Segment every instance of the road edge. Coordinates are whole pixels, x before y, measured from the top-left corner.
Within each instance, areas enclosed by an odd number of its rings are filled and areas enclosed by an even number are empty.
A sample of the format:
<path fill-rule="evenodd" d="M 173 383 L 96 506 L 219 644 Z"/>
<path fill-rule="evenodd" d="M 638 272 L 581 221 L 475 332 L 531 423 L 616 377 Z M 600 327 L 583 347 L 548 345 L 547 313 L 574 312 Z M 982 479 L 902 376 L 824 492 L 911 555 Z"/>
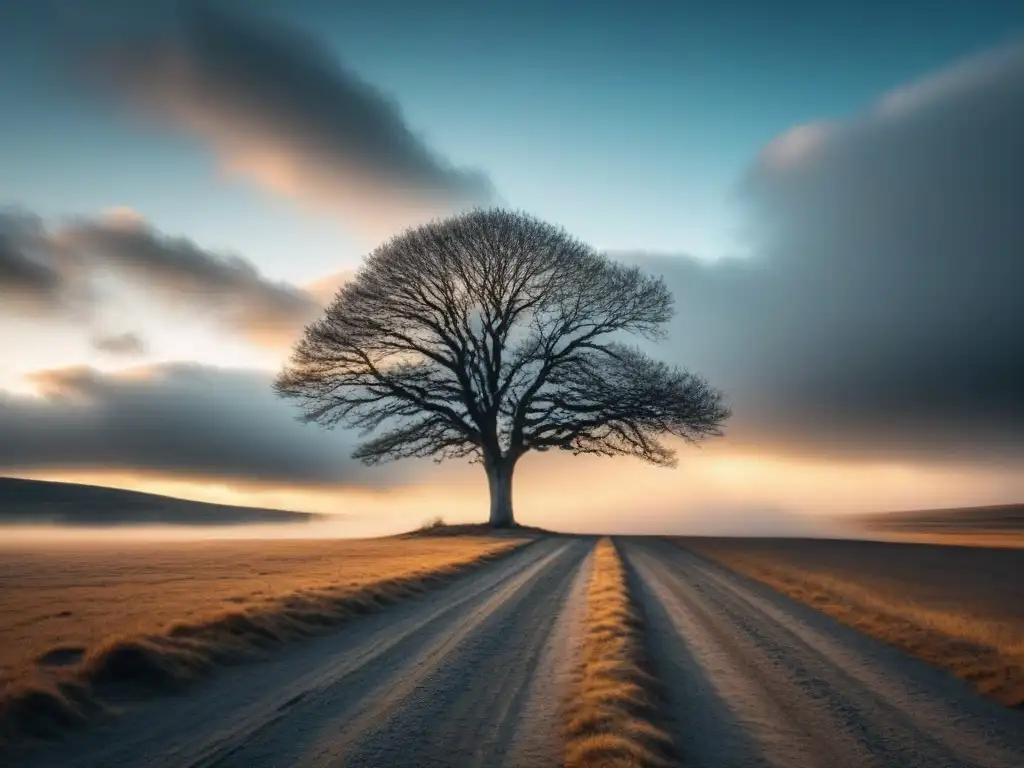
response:
<path fill-rule="evenodd" d="M 53 739 L 68 729 L 84 726 L 100 717 L 117 715 L 104 698 L 102 688 L 130 685 L 149 696 L 172 693 L 213 675 L 220 667 L 258 661 L 270 653 L 303 640 L 337 631 L 347 622 L 359 616 L 380 611 L 393 604 L 431 592 L 484 567 L 522 551 L 540 538 L 527 538 L 433 569 L 366 584 L 355 592 L 323 599 L 315 605 L 297 605 L 293 599 L 286 612 L 238 610 L 201 623 L 176 625 L 164 633 L 114 639 L 65 679 L 50 683 L 24 683 L 0 692 L 0 754 L 30 739 Z"/>

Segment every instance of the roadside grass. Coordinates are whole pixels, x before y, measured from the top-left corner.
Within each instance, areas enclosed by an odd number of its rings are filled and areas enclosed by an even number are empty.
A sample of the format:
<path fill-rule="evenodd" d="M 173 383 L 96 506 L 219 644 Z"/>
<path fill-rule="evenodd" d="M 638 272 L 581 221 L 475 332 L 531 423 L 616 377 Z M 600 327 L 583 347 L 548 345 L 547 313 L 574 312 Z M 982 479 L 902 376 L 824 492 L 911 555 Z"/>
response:
<path fill-rule="evenodd" d="M 657 724 L 658 707 L 652 691 L 653 681 L 645 670 L 643 621 L 631 604 L 625 570 L 614 544 L 606 537 L 597 543 L 587 591 L 587 604 L 581 651 L 581 667 L 566 713 L 566 741 L 565 762 L 566 768 L 650 768 L 671 765 L 671 739 Z"/>
<path fill-rule="evenodd" d="M 931 544 L 949 546 L 961 546 L 991 548 L 1024 549 L 1024 531 L 971 531 L 959 530 L 939 531 L 909 530 L 879 527 L 866 528 L 869 537 L 899 543 Z"/>
<path fill-rule="evenodd" d="M 866 634 L 903 650 L 970 683 L 979 693 L 1009 707 L 1024 708 L 1024 615 L 1016 620 L 982 618 L 976 615 L 977 605 L 964 603 L 961 608 L 935 608 L 915 601 L 915 585 L 907 582 L 884 589 L 866 577 L 861 580 L 846 567 L 841 575 L 784 561 L 781 553 L 753 550 L 721 540 L 687 539 L 682 545 L 719 562 L 733 570 L 757 580 Z M 979 604 L 993 592 L 979 585 Z M 1019 589 L 1019 585 L 1002 585 L 1002 589 Z M 963 572 L 962 579 L 970 579 L 972 574 Z M 955 568 L 957 564 L 951 560 L 948 567 Z M 804 546 L 813 547 L 815 543 L 808 541 Z"/>
<path fill-rule="evenodd" d="M 35 663 L 23 663 L 0 678 L 0 748 L 25 737 L 50 738 L 107 710 L 104 693 L 127 686 L 144 693 L 174 691 L 210 674 L 218 667 L 258 659 L 286 644 L 322 633 L 356 616 L 373 612 L 402 599 L 416 596 L 520 548 L 531 540 L 471 538 L 429 542 L 377 541 L 337 542 L 334 563 L 328 573 L 316 570 L 317 579 L 302 571 L 281 576 L 283 589 L 272 594 L 228 600 L 229 608 L 204 594 L 201 561 L 197 562 L 191 618 L 149 623 L 160 627 L 146 632 L 132 631 L 132 624 L 145 626 L 136 614 L 129 619 L 120 610 L 117 584 L 105 582 L 93 597 L 92 612 L 109 611 L 108 632 L 98 642 L 66 642 L 57 647 L 34 649 Z M 160 607 L 162 583 L 150 582 L 149 598 L 155 612 Z M 32 626 L 31 617 L 4 616 L 11 627 Z M 75 611 L 65 609 L 68 636 L 74 637 Z M 22 588 L 22 605 L 32 605 L 30 583 Z M 121 578 L 130 584 L 133 571 L 122 569 Z M 0 631 L 0 641 L 10 640 L 15 631 Z M 134 574 L 144 576 L 146 563 L 138 562 Z M 32 643 L 31 632 L 22 632 L 18 639 Z M 49 667 L 50 659 L 72 662 Z"/>

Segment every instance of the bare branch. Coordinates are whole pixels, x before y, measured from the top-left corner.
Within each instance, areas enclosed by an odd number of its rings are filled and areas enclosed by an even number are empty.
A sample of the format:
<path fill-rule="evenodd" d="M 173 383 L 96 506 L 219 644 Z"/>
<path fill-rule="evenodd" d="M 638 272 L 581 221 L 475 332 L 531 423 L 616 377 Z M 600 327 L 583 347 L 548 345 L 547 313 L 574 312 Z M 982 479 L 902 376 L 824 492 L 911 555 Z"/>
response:
<path fill-rule="evenodd" d="M 519 213 L 491 209 L 439 221 L 397 236 L 371 253 L 353 281 L 342 288 L 323 318 L 309 326 L 275 385 L 279 393 L 298 402 L 305 420 L 332 427 L 340 423 L 377 435 L 361 445 L 354 455 L 369 463 L 409 457 L 474 458 L 491 464 L 515 460 L 526 451 L 555 449 L 603 455 L 631 455 L 659 465 L 672 465 L 675 453 L 659 439 L 669 434 L 691 442 L 720 433 L 729 414 L 719 393 L 693 374 L 666 366 L 621 343 L 627 335 L 658 338 L 673 312 L 672 298 L 662 280 L 607 259 L 560 229 Z"/>

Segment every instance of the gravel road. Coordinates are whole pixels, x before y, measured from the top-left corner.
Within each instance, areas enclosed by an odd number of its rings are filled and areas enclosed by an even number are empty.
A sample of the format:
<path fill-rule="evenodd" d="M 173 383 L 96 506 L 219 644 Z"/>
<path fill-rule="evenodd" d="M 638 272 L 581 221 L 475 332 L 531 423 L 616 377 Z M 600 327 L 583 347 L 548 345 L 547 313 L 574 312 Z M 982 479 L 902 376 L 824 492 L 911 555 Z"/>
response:
<path fill-rule="evenodd" d="M 544 768 L 562 765 L 561 712 L 576 666 L 593 542 L 583 539 L 545 539 L 426 596 L 353 621 L 338 632 L 293 647 L 259 663 L 230 668 L 188 692 L 126 707 L 121 716 L 15 756 L 17 766 L 248 766 L 505 767 Z M 961 682 L 728 569 L 667 542 L 650 539 L 620 540 L 633 592 L 646 618 L 652 669 L 663 687 L 665 724 L 676 742 L 680 765 L 689 767 L 892 768 L 1021 768 L 1024 764 L 1024 715 L 982 699 Z"/>
<path fill-rule="evenodd" d="M 526 767 L 559 765 L 562 753 L 560 709 L 576 665 L 574 640 L 583 617 L 590 540 L 552 539 L 536 543 L 430 595 L 355 621 L 337 633 L 295 646 L 263 662 L 231 668 L 189 692 L 130 707 L 120 717 L 15 757 L 23 766 L 380 766 L 493 766 Z"/>
<path fill-rule="evenodd" d="M 646 616 L 654 670 L 664 683 L 668 723 L 684 766 L 768 766 L 845 768 L 876 766 L 939 768 L 958 766 L 1009 768 L 1024 767 L 1024 715 L 980 698 L 963 683 L 736 573 L 664 541 L 626 540 L 621 544 L 635 593 Z"/>

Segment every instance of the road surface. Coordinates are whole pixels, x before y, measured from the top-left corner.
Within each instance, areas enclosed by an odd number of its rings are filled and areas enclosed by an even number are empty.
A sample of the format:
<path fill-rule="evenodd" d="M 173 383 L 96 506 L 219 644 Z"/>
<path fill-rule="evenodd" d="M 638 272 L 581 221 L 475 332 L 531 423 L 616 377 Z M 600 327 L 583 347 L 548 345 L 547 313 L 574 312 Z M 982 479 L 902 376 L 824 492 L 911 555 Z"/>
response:
<path fill-rule="evenodd" d="M 33 766 L 319 766 L 543 768 L 562 765 L 562 710 L 576 667 L 593 541 L 582 539 L 544 539 L 428 595 L 353 621 L 336 633 L 294 646 L 265 661 L 231 668 L 184 694 L 128 706 L 121 716 L 16 756 L 13 765 Z M 780 768 L 1022 768 L 1024 764 L 1024 715 L 979 698 L 963 683 L 728 569 L 663 541 L 620 539 L 634 598 L 645 615 L 652 670 L 662 686 L 664 724 L 673 734 L 680 765 L 695 768 L 769 766 Z"/>
<path fill-rule="evenodd" d="M 665 541 L 629 540 L 621 543 L 635 595 L 646 617 L 652 663 L 664 686 L 665 714 L 683 766 L 868 768 L 872 766 L 938 768 L 1022 768 L 1024 764 L 1024 713 L 1007 710 L 974 694 L 965 684 L 747 578 Z"/>
<path fill-rule="evenodd" d="M 583 616 L 591 541 L 553 538 L 533 544 L 419 600 L 410 601 L 352 622 L 339 632 L 293 647 L 266 661 L 232 668 L 185 694 L 161 698 L 127 710 L 118 719 L 73 734 L 60 742 L 16 756 L 16 764 L 27 766 L 253 766 L 416 766 L 504 766 L 520 768 L 560 764 L 563 747 L 561 710 L 576 663 L 574 639 Z"/>

